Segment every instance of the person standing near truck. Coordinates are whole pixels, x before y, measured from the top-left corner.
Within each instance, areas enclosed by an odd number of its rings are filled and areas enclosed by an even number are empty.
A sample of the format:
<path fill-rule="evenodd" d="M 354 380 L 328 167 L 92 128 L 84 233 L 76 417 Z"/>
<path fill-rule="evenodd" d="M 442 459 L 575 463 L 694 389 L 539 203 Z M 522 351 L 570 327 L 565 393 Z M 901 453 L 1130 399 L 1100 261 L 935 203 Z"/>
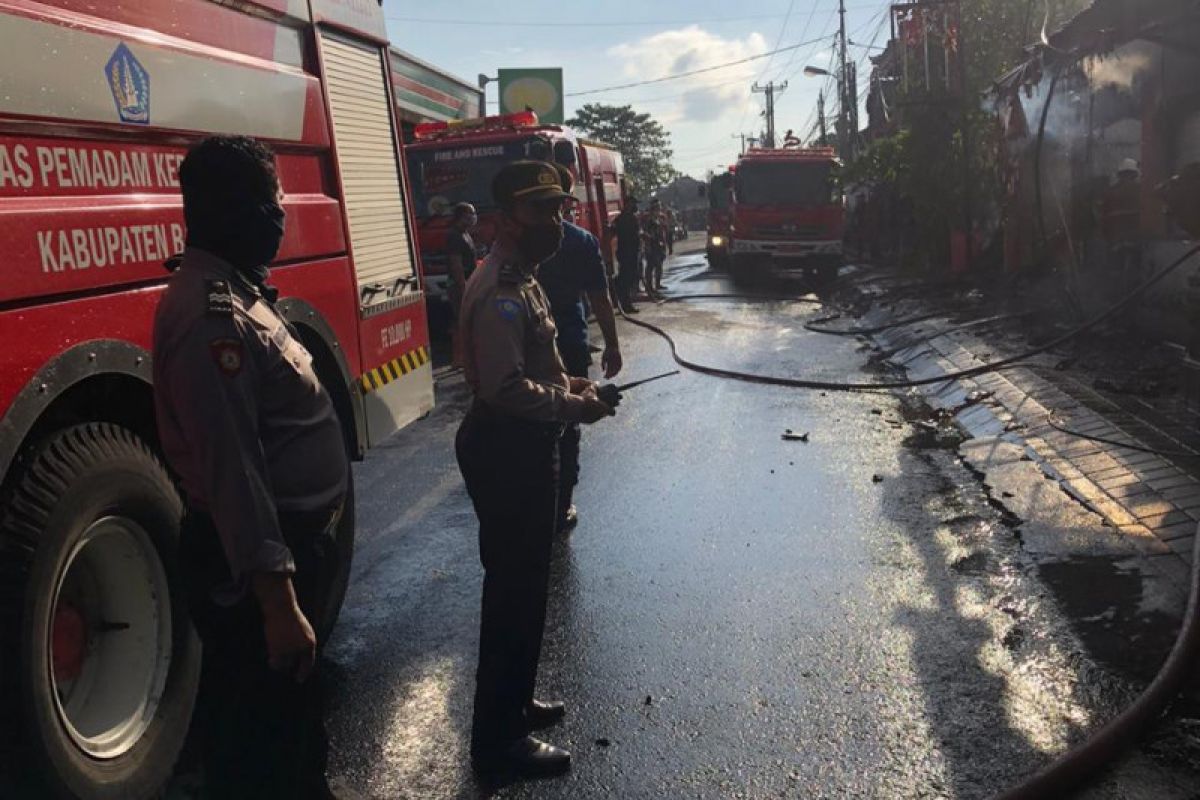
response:
<path fill-rule="evenodd" d="M 274 259 L 283 236 L 285 219 L 273 153 L 264 145 L 245 137 L 212 137 L 192 148 L 179 168 L 187 230 L 186 251 L 167 265 L 175 268 L 157 310 L 152 338 L 156 419 L 166 459 L 178 475 L 186 499 L 179 558 L 193 620 L 204 646 L 198 725 L 206 798 L 332 798 L 325 774 L 327 747 L 315 666 L 318 644 L 311 623 L 337 556 L 333 538 L 349 486 L 349 464 L 343 431 L 331 400 L 314 373 L 310 355 L 275 308 L 276 291 L 269 285 L 267 265 Z"/>
<path fill-rule="evenodd" d="M 599 242 L 591 233 L 564 219 L 562 245 L 557 253 L 539 267 L 537 279 L 548 297 L 558 332 L 557 345 L 569 376 L 587 379 L 592 360 L 590 351 L 585 297 L 596 318 L 606 345 L 600 359 L 606 380 L 615 377 L 623 367 L 614 313 L 608 290 L 608 280 Z M 573 503 L 573 491 L 579 480 L 581 430 L 579 424 L 568 424 L 562 437 L 560 451 L 561 472 L 560 479 L 558 527 L 560 534 L 573 529 L 578 521 L 578 512 Z M 563 191 L 570 196 L 574 185 L 573 177 L 566 167 L 556 164 Z M 576 201 L 571 197 L 563 202 L 570 206 Z"/>
<path fill-rule="evenodd" d="M 616 252 L 619 270 L 617 277 L 617 293 L 621 310 L 628 314 L 637 314 L 638 310 L 632 301 L 641 277 L 642 228 L 638 212 L 638 200 L 630 196 L 612 226 L 612 233 L 617 240 Z"/>
<path fill-rule="evenodd" d="M 493 181 L 493 196 L 499 211 L 496 242 L 486 261 L 467 284 L 460 327 L 463 344 L 465 377 L 475 399 L 456 436 L 456 457 L 479 520 L 480 557 L 484 568 L 479 651 L 470 752 L 475 770 L 486 776 L 513 774 L 530 777 L 559 774 L 570 768 L 570 753 L 534 738 L 531 732 L 556 724 L 565 714 L 564 704 L 538 702 L 534 697 L 546 612 L 559 480 L 559 441 L 566 423 L 592 424 L 616 412 L 598 398 L 595 383 L 568 376 L 554 342 L 557 332 L 546 295 L 536 280 L 538 266 L 556 253 L 562 242 L 562 191 L 559 174 L 550 163 L 520 160 L 503 167 Z"/>
<path fill-rule="evenodd" d="M 652 300 L 659 299 L 662 288 L 663 267 L 668 251 L 668 235 L 666 219 L 661 203 L 657 198 L 651 201 L 650 208 L 642 222 L 643 235 L 645 251 L 645 269 L 644 280 L 647 296 Z"/>

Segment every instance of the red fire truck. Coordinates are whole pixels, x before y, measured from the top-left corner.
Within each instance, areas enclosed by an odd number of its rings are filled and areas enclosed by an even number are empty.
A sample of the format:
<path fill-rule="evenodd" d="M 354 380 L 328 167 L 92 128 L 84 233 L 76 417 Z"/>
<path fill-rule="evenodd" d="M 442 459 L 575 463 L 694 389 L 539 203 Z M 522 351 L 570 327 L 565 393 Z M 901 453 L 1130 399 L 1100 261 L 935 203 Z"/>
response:
<path fill-rule="evenodd" d="M 733 179 L 735 169 L 731 168 L 729 172 L 714 176 L 711 180 L 706 192 L 709 204 L 707 219 L 707 239 L 706 254 L 710 266 L 716 269 L 729 269 L 729 252 Z"/>
<path fill-rule="evenodd" d="M 833 148 L 789 149 L 751 149 L 741 156 L 733 173 L 732 218 L 730 237 L 731 267 L 735 278 L 747 278 L 773 270 L 803 269 L 815 272 L 823 279 L 834 278 L 843 262 L 843 240 L 845 221 L 845 206 L 839 179 L 839 161 Z"/>
<path fill-rule="evenodd" d="M 385 24 L 379 0 L 144 0 L 124 3 L 87 0 L 0 0 L 0 222 L 5 280 L 0 285 L 0 497 L 0 752 L 15 748 L 22 775 L 39 783 L 38 789 L 0 787 L 0 795 L 146 799 L 157 794 L 171 774 L 191 717 L 198 676 L 198 644 L 181 603 L 174 555 L 182 502 L 158 451 L 150 387 L 151 318 L 167 275 L 161 263 L 185 245 L 177 168 L 190 143 L 212 133 L 251 134 L 276 148 L 289 225 L 272 275 L 283 296 L 279 307 L 298 329 L 343 421 L 348 449 L 356 457 L 433 406 L 426 317 L 410 236 L 402 160 L 390 102 Z M 315 623 L 328 632 L 339 609 L 347 578 L 345 573 Z M 348 514 L 338 544 L 348 556 L 353 544 L 353 516 Z"/>
<path fill-rule="evenodd" d="M 445 242 L 454 204 L 468 201 L 476 207 L 480 219 L 475 238 L 483 253 L 493 240 L 496 210 L 491 195 L 491 181 L 504 164 L 523 159 L 553 161 L 568 167 L 576 179 L 574 194 L 578 202 L 576 223 L 600 238 L 606 259 L 611 259 L 609 228 L 624 205 L 624 168 L 621 154 L 604 144 L 580 138 L 568 128 L 540 123 L 534 112 L 523 112 L 458 122 L 429 123 L 416 126 L 414 143 L 406 148 L 418 241 L 426 292 L 433 298 L 445 300 L 448 280 Z"/>

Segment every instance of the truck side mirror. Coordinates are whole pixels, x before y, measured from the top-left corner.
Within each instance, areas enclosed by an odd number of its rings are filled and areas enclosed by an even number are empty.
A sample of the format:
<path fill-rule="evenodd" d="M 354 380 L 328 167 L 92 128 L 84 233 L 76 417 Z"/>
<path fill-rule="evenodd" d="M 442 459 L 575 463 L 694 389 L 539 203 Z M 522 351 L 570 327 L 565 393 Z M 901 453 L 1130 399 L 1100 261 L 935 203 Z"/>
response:
<path fill-rule="evenodd" d="M 575 166 L 577 162 L 576 150 L 574 145 L 571 141 L 565 140 L 559 140 L 554 143 L 553 153 L 555 162 L 564 166 Z"/>

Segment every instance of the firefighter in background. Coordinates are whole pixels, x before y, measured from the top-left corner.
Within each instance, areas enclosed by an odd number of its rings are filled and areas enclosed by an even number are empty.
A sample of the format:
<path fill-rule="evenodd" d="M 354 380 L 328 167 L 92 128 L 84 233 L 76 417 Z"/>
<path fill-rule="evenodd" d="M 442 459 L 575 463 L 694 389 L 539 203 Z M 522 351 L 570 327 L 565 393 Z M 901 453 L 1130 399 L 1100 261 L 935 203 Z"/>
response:
<path fill-rule="evenodd" d="M 605 342 L 600 362 L 606 379 L 616 377 L 623 365 L 613 307 L 609 294 L 608 278 L 599 242 L 591 233 L 576 225 L 569 219 L 563 219 L 563 243 L 557 253 L 539 267 L 537 279 L 548 297 L 557 329 L 557 345 L 569 376 L 588 379 L 592 359 L 589 344 L 587 304 L 591 307 Z M 568 424 L 563 434 L 560 450 L 561 471 L 559 501 L 558 529 L 561 534 L 571 530 L 578 524 L 578 512 L 573 502 L 573 492 L 579 480 L 581 431 L 579 424 Z M 567 167 L 556 164 L 563 191 L 570 196 L 574 187 L 573 177 Z M 573 216 L 575 201 L 573 196 L 565 200 L 564 216 Z"/>
<path fill-rule="evenodd" d="M 1142 263 L 1141 218 L 1142 190 L 1139 165 L 1132 159 L 1125 159 L 1120 166 L 1115 181 L 1103 196 L 1100 211 L 1101 228 L 1107 240 L 1110 270 L 1114 290 L 1119 297 L 1124 297 L 1126 293 L 1139 283 Z"/>
<path fill-rule="evenodd" d="M 618 265 L 618 274 L 616 280 L 618 300 L 622 312 L 629 314 L 637 314 L 638 310 L 633 301 L 641 275 L 642 231 L 638 200 L 630 195 L 611 228 L 611 234 L 616 240 L 616 253 Z"/>
<path fill-rule="evenodd" d="M 179 477 L 186 502 L 179 557 L 192 618 L 203 642 L 203 672 L 196 719 L 207 798 L 308 798 L 323 800 L 333 797 L 325 778 L 327 747 L 315 668 L 317 645 L 311 621 L 337 563 L 334 535 L 349 485 L 349 463 L 342 429 L 330 398 L 313 372 L 312 358 L 274 307 L 276 292 L 266 282 L 285 229 L 274 156 L 264 145 L 243 137 L 213 137 L 192 148 L 179 169 L 188 241 L 157 310 L 152 341 L 156 418 L 166 459 Z"/>
<path fill-rule="evenodd" d="M 661 299 L 663 267 L 668 251 L 668 235 L 666 218 L 663 213 L 661 201 L 656 198 L 651 201 L 650 207 L 641 221 L 645 259 L 644 281 L 647 297 L 653 300 Z"/>
<path fill-rule="evenodd" d="M 592 424 L 616 412 L 597 397 L 594 382 L 568 376 L 555 344 L 556 330 L 547 297 L 535 278 L 540 264 L 555 254 L 563 241 L 562 208 L 565 195 L 555 166 L 539 161 L 518 161 L 504 167 L 493 180 L 493 196 L 499 211 L 496 241 L 486 261 L 467 284 L 460 327 L 466 378 L 475 399 L 456 436 L 456 456 L 479 520 L 480 557 L 485 570 L 471 750 L 475 770 L 487 776 L 514 774 L 531 777 L 559 774 L 570 768 L 570 753 L 534 738 L 531 732 L 556 724 L 566 714 L 562 703 L 542 703 L 533 699 L 545 620 L 559 481 L 559 441 L 566 423 Z"/>

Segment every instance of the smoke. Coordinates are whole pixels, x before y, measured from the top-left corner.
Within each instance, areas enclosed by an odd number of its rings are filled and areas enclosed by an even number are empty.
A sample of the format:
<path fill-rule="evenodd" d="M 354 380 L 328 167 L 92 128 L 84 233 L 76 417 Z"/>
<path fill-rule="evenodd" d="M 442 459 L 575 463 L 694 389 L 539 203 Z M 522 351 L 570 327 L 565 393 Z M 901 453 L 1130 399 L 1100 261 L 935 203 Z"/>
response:
<path fill-rule="evenodd" d="M 1093 90 L 1099 90 L 1110 87 L 1132 91 L 1136 80 L 1146 74 L 1152 65 L 1155 53 L 1154 47 L 1146 43 L 1135 43 L 1124 47 L 1111 56 L 1098 56 L 1091 59 L 1087 69 Z"/>

